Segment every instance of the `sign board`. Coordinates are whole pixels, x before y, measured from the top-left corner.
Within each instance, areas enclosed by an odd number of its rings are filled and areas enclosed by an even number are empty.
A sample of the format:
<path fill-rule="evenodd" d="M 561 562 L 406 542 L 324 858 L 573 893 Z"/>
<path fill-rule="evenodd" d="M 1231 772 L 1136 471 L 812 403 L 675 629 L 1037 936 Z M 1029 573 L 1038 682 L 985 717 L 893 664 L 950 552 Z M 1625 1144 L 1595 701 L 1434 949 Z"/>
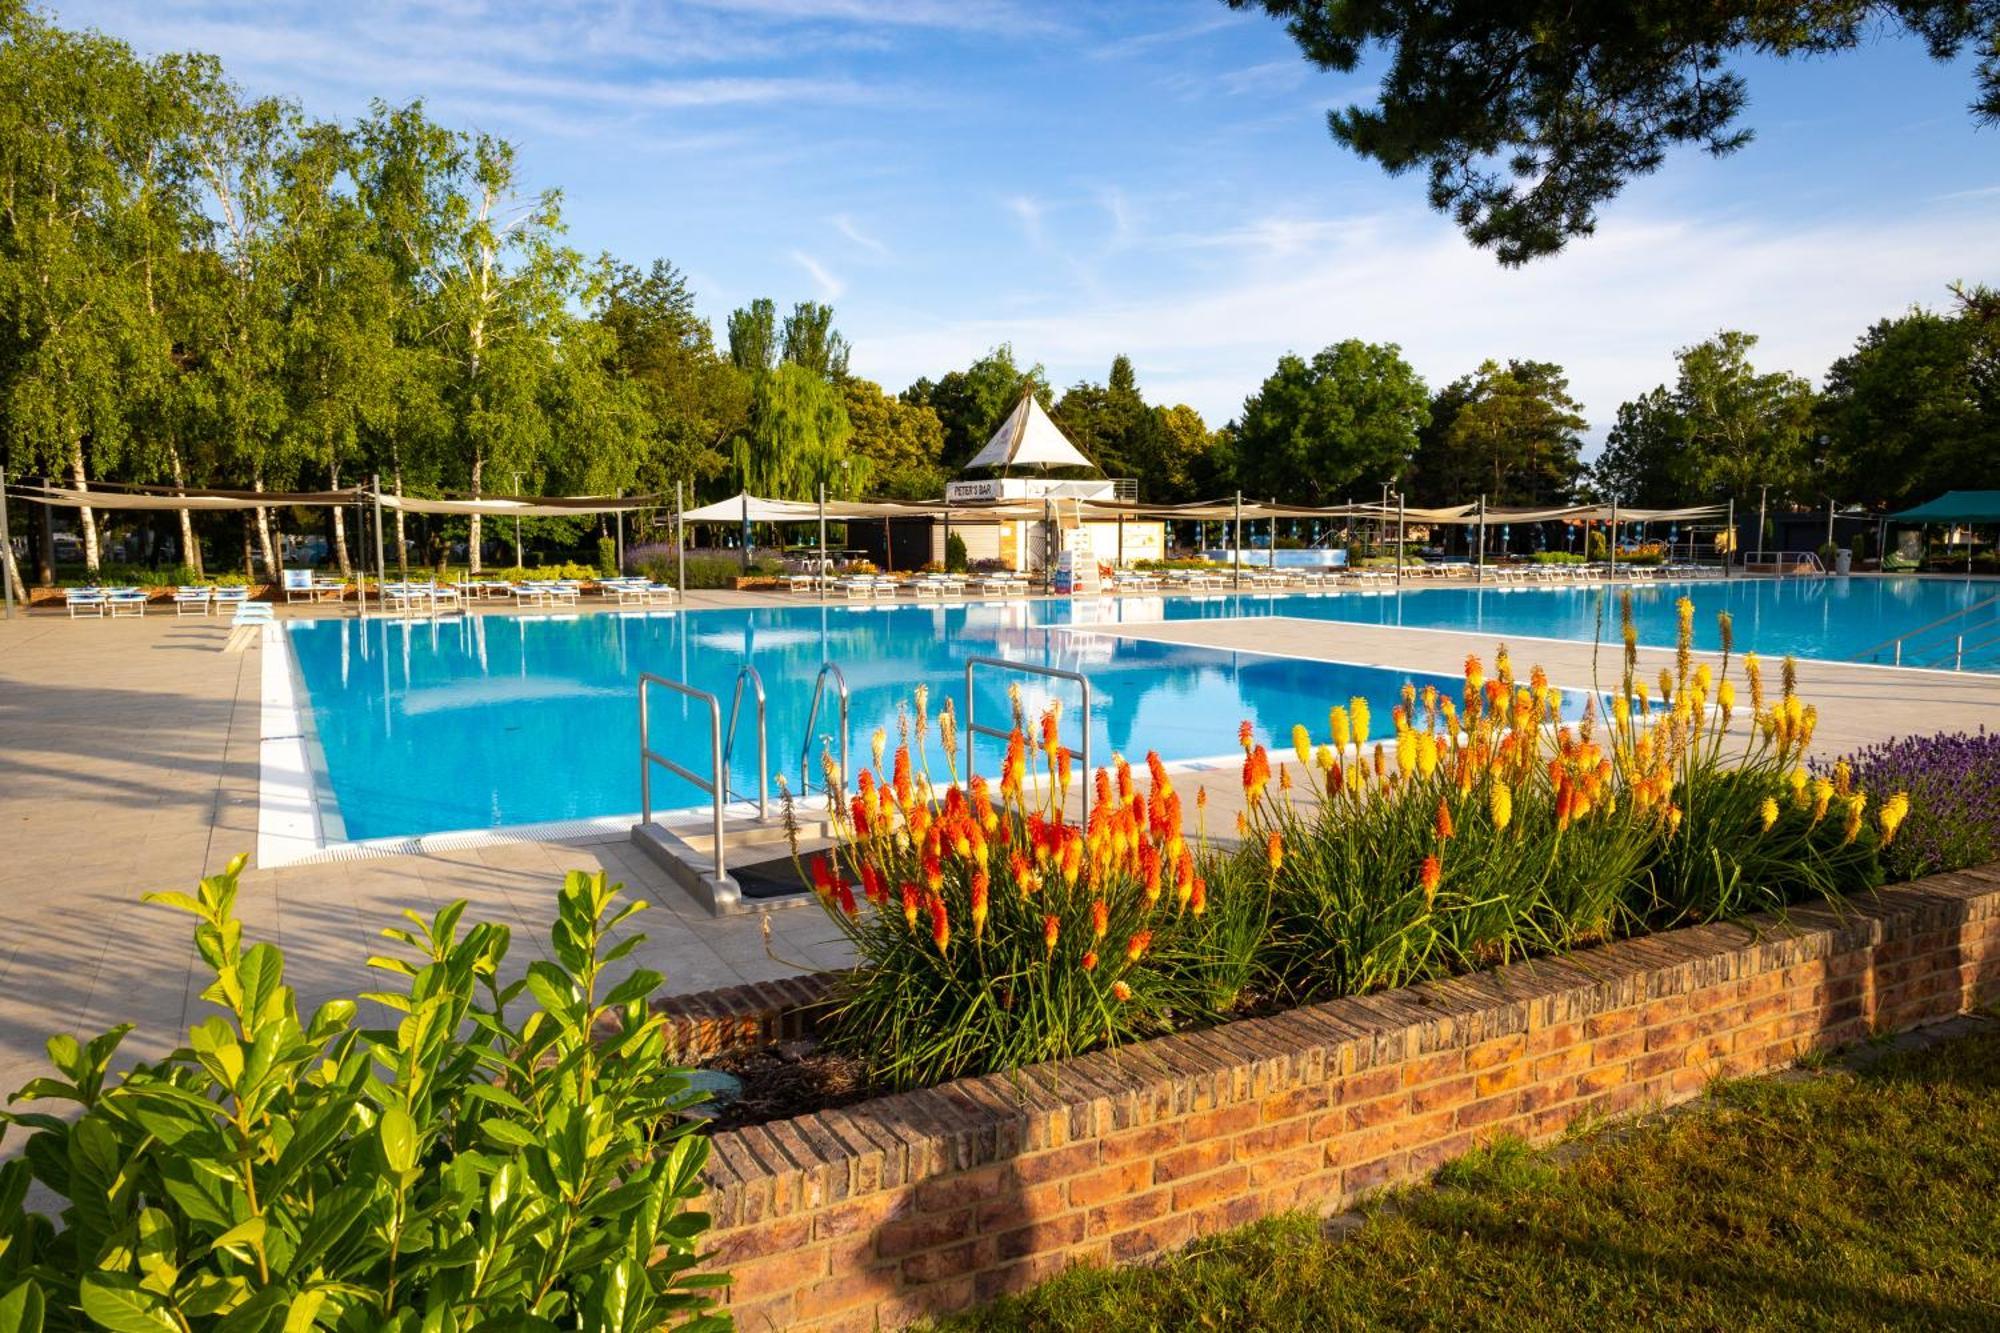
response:
<path fill-rule="evenodd" d="M 945 498 L 947 503 L 997 500 L 1006 498 L 1004 479 L 986 479 L 988 480 L 954 481 L 947 484 Z"/>

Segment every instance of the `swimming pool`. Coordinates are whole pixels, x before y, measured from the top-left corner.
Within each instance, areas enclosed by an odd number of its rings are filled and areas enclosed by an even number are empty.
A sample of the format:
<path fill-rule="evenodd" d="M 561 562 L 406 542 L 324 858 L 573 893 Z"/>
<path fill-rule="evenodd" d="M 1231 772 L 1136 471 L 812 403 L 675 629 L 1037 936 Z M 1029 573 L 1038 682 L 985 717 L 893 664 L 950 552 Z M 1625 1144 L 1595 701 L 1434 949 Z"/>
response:
<path fill-rule="evenodd" d="M 890 726 L 918 683 L 929 685 L 934 706 L 963 695 L 965 658 L 980 655 L 1083 671 L 1093 683 L 1093 760 L 1156 749 L 1170 761 L 1230 754 L 1240 720 L 1282 743 L 1296 721 L 1322 731 L 1328 703 L 1366 696 L 1383 727 L 1403 681 L 1457 686 L 1436 676 L 1066 632 L 1071 626 L 1105 621 L 1275 616 L 1472 631 L 1491 639 L 1592 638 L 1602 614 L 1606 639 L 1617 636 L 1616 598 L 1599 589 L 1433 588 L 1386 595 L 1219 595 L 1068 604 L 1060 601 L 854 607 L 784 606 L 671 613 L 474 616 L 442 621 L 332 620 L 290 622 L 287 629 L 320 757 L 316 795 L 331 839 L 362 840 L 625 815 L 639 808 L 634 680 L 642 670 L 686 682 L 727 702 L 740 664 L 754 663 L 768 688 L 771 769 L 795 785 L 812 683 L 822 661 L 838 662 L 852 691 L 852 734 L 858 760 L 876 726 Z M 1790 580 L 1647 586 L 1634 591 L 1642 643 L 1672 645 L 1677 595 L 1693 597 L 1700 645 L 1715 647 L 1714 612 L 1728 608 L 1736 618 L 1738 644 L 1768 654 L 1841 657 L 1975 601 L 1994 585 L 1962 581 Z M 707 714 L 671 693 L 653 694 L 654 746 L 698 773 L 709 770 Z M 1021 679 L 1031 702 L 1070 690 L 1065 684 L 991 673 L 980 677 L 981 720 L 1004 721 L 1008 683 Z M 656 767 L 653 802 L 662 810 L 702 803 L 699 790 Z M 754 743 L 738 743 L 731 780 L 744 793 L 756 783 Z M 831 710 L 823 710 L 815 732 L 833 733 Z"/>

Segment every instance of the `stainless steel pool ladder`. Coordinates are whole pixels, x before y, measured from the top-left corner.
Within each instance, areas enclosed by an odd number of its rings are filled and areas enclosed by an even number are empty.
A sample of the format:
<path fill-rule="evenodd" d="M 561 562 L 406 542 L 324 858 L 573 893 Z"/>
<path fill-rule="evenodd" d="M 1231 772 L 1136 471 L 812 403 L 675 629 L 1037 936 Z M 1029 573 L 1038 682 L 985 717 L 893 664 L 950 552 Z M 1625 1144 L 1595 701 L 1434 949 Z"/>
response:
<path fill-rule="evenodd" d="M 1884 651 L 1891 651 L 1891 665 L 1902 666 L 1905 648 L 1911 641 L 1948 627 L 1953 626 L 1952 670 L 1962 670 L 1968 649 L 1974 653 L 2000 642 L 2000 610 L 1975 625 L 1970 620 L 1975 614 L 2000 604 L 1999 593 L 1912 630 L 1885 640 L 1856 655 L 1856 661 L 1879 662 Z M 1968 634 L 1986 634 L 1968 645 Z"/>
<path fill-rule="evenodd" d="M 1091 787 L 1090 733 L 1092 692 L 1088 678 L 1079 671 L 1012 661 L 993 657 L 976 656 L 966 659 L 964 724 L 965 738 L 965 773 L 968 779 L 973 772 L 975 736 L 984 735 L 1004 740 L 1010 737 L 1011 731 L 978 723 L 975 712 L 975 668 L 983 667 L 1072 681 L 1079 685 L 1081 738 L 1078 750 L 1080 768 L 1074 781 L 1081 793 L 1082 805 L 1081 823 L 1087 827 L 1090 813 Z"/>
<path fill-rule="evenodd" d="M 642 824 L 651 825 L 653 810 L 650 785 L 650 765 L 658 764 L 710 795 L 712 801 L 713 873 L 718 882 L 725 878 L 724 812 L 732 794 L 729 783 L 729 755 L 734 742 L 745 680 L 754 685 L 759 759 L 759 818 L 767 817 L 768 769 L 765 691 L 758 673 L 748 664 L 738 672 L 727 733 L 722 726 L 719 700 L 715 695 L 652 673 L 641 673 L 638 679 L 639 743 L 642 810 Z M 710 778 L 703 777 L 650 747 L 650 715 L 647 686 L 656 685 L 707 705 L 712 768 Z"/>
<path fill-rule="evenodd" d="M 824 661 L 815 679 L 799 757 L 800 784 L 799 797 L 803 799 L 811 793 L 810 766 L 817 717 L 828 678 L 832 677 L 836 687 L 838 707 L 840 780 L 843 784 L 850 779 L 849 760 L 850 693 L 842 671 L 833 661 Z"/>

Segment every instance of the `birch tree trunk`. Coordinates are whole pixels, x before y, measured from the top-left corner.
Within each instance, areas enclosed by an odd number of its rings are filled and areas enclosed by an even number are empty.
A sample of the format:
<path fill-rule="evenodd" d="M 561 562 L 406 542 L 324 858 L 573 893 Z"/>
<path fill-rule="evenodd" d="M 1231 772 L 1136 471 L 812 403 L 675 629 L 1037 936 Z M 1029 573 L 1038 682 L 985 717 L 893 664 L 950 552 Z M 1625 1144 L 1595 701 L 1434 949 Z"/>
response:
<path fill-rule="evenodd" d="M 187 566 L 197 580 L 203 578 L 202 554 L 193 532 L 191 512 L 184 508 L 177 511 L 177 515 L 181 541 L 181 562 Z M 185 498 L 185 474 L 183 464 L 177 448 L 169 448 L 173 479 L 178 493 Z"/>
<path fill-rule="evenodd" d="M 468 547 L 470 576 L 476 578 L 481 572 L 482 515 L 476 513 L 470 516 Z M 471 472 L 471 492 L 474 500 L 480 499 L 483 470 L 483 457 L 475 452 Z"/>
<path fill-rule="evenodd" d="M 100 571 L 99 537 L 94 508 L 85 505 L 79 511 L 84 559 L 87 573 L 95 577 Z M 81 439 L 73 441 L 71 460 L 71 478 L 74 489 L 87 492 L 88 487 Z"/>
<path fill-rule="evenodd" d="M 336 505 L 331 508 L 334 548 L 337 564 L 343 578 L 351 578 L 353 573 L 346 535 L 344 507 Z M 333 490 L 337 491 L 341 488 L 338 464 L 330 466 L 330 483 Z"/>
<path fill-rule="evenodd" d="M 273 542 L 269 509 L 260 506 L 254 510 L 257 540 L 264 566 L 267 581 L 275 584 L 280 581 L 279 566 Z M 253 476 L 253 490 L 261 492 L 265 489 L 260 467 Z"/>
<path fill-rule="evenodd" d="M 406 558 L 407 544 L 405 521 L 405 512 L 400 506 L 395 509 L 395 528 L 396 546 L 399 568 Z M 403 482 L 399 465 L 394 472 L 393 489 L 396 496 L 399 500 L 403 498 Z"/>
<path fill-rule="evenodd" d="M 25 613 L 29 605 L 27 590 L 19 568 L 19 561 L 15 558 L 12 545 L 11 533 L 0 531 L 0 564 L 5 566 L 6 576 L 11 584 L 16 601 Z"/>

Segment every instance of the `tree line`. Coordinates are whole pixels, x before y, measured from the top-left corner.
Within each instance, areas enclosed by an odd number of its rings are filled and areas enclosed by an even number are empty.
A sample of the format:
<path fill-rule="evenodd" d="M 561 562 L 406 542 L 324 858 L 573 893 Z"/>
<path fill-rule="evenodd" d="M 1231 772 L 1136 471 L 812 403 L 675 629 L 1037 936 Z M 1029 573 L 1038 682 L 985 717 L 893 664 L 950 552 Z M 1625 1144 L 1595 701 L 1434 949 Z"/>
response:
<path fill-rule="evenodd" d="M 1319 504 L 1368 499 L 1393 486 L 1417 503 L 1540 504 L 1596 495 L 1660 505 L 1775 490 L 1883 503 L 1927 496 L 2000 454 L 2000 300 L 1983 287 L 1958 288 L 1949 311 L 1914 310 L 1871 327 L 1816 390 L 1799 377 L 1755 370 L 1751 335 L 1731 331 L 1680 352 L 1677 380 L 1620 407 L 1601 458 L 1581 462 L 1585 416 L 1558 364 L 1495 359 L 1433 391 L 1394 345 L 1342 340 L 1308 357 L 1289 354 L 1219 429 L 1184 404 L 1147 401 L 1129 357 L 1060 391 L 1007 345 L 895 394 L 849 371 L 850 346 L 825 303 L 757 300 L 731 314 L 719 343 L 683 274 L 663 258 L 641 266 L 567 245 L 559 192 L 529 190 L 504 139 L 439 125 L 418 105 L 376 104 L 351 123 L 314 119 L 286 99 L 245 95 L 211 56 L 142 57 L 102 33 L 67 30 L 14 0 L 0 0 L 0 457 L 10 476 L 274 490 L 341 489 L 373 475 L 398 494 L 686 492 L 935 498 L 1020 399 L 1031 391 L 1105 474 L 1138 478 L 1143 498 L 1163 503 L 1244 493 Z M 273 578 L 281 558 L 267 511 L 255 511 L 242 530 L 247 557 Z M 82 561 L 94 571 L 102 558 L 99 514 L 80 510 Z M 327 521 L 332 559 L 350 569 L 353 538 L 337 508 Z M 476 569 L 491 536 L 475 516 L 454 529 Z M 179 516 L 181 559 L 199 565 L 194 518 Z"/>

